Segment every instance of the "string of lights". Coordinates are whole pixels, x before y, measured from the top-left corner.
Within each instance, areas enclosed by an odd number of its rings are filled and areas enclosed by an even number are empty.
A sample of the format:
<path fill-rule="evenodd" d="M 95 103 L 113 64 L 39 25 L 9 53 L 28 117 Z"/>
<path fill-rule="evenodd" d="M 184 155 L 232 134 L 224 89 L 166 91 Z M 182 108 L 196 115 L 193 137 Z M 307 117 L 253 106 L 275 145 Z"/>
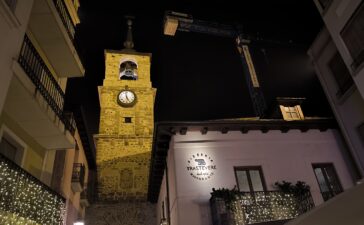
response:
<path fill-rule="evenodd" d="M 314 207 L 311 196 L 308 192 L 305 196 L 298 197 L 290 193 L 284 193 L 280 191 L 263 191 L 261 192 L 244 192 L 237 195 L 236 199 L 232 204 L 232 210 L 227 210 L 225 200 L 221 198 L 211 202 L 214 206 L 212 204 L 212 212 L 220 214 L 227 214 L 229 222 L 229 224 L 239 225 L 259 223 L 272 221 L 292 219 Z M 220 216 L 213 215 L 214 224 L 221 224 L 218 222 L 223 220 L 217 218 Z"/>
<path fill-rule="evenodd" d="M 261 222 L 271 221 L 292 219 L 296 217 L 302 213 L 299 207 L 303 202 L 304 199 L 307 198 L 311 198 L 311 195 L 304 196 L 304 198 L 298 198 L 290 193 L 284 193 L 280 191 L 262 191 L 264 192 L 244 193 L 240 198 L 240 205 L 243 210 L 246 223 L 249 224 Z M 312 207 L 306 207 L 308 211 Z M 309 203 L 310 201 L 305 202 Z"/>
<path fill-rule="evenodd" d="M 53 191 L 34 177 L 22 169 L 17 165 L 4 157 L 0 154 L 0 224 L 13 225 L 21 225 L 25 224 L 30 225 L 36 224 L 59 225 L 64 223 L 65 211 L 65 199 Z"/>

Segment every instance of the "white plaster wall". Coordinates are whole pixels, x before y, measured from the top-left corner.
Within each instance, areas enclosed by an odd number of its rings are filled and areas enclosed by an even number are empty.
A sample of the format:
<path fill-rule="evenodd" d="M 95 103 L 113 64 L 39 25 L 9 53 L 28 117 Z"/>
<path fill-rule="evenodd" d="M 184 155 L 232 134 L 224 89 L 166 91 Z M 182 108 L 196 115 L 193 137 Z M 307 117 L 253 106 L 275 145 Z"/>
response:
<path fill-rule="evenodd" d="M 159 196 L 156 211 L 157 209 L 157 222 L 160 222 L 162 214 L 162 203 L 164 200 L 166 209 L 165 217 L 168 219 L 168 215 L 170 218 L 170 225 L 177 225 L 178 223 L 178 214 L 177 197 L 176 176 L 174 155 L 173 151 L 169 151 L 167 157 L 168 173 L 169 197 L 169 202 L 167 203 L 168 199 L 167 198 L 167 187 L 166 182 L 167 184 L 166 175 L 166 170 L 164 173 L 162 182 Z M 175 142 L 171 141 L 170 148 L 171 149 L 173 149 L 174 143 Z M 167 207 L 169 207 L 169 216 L 168 214 Z M 173 141 L 173 136 L 172 139 Z"/>
<path fill-rule="evenodd" d="M 164 170 L 163 178 L 162 181 L 159 195 L 158 200 L 157 206 L 156 209 L 156 214 L 157 222 L 161 221 L 162 215 L 163 215 L 162 210 L 162 202 L 165 201 L 167 195 L 166 186 L 166 174 Z"/>
<path fill-rule="evenodd" d="M 33 0 L 27 0 L 25 1 L 17 1 L 17 5 L 14 12 L 11 11 L 6 4 L 5 1 L 0 1 L 0 112 L 2 111 L 8 89 L 12 76 L 12 72 L 11 67 L 13 59 L 16 59 L 20 50 L 23 39 L 28 22 L 33 3 Z"/>
<path fill-rule="evenodd" d="M 311 192 L 316 205 L 323 202 L 311 163 L 333 163 L 344 190 L 354 185 L 340 150 L 340 145 L 335 138 L 335 130 L 330 130 L 323 132 L 314 129 L 304 133 L 297 130 L 290 130 L 287 134 L 279 131 L 270 131 L 264 134 L 259 131 L 251 131 L 245 135 L 238 131 L 225 134 L 218 132 L 210 132 L 206 135 L 201 135 L 200 131 L 189 132 L 185 135 L 176 135 L 172 141 L 174 145 L 168 152 L 174 152 L 177 191 L 178 217 L 178 223 L 171 223 L 175 225 L 212 225 L 211 219 L 209 201 L 212 188 L 233 188 L 236 184 L 234 172 L 234 166 L 261 166 L 268 190 L 274 190 L 273 184 L 277 181 L 287 180 L 294 183 L 299 180 L 305 181 L 311 188 Z M 191 155 L 199 153 L 206 154 L 212 158 L 217 168 L 214 175 L 208 180 L 201 181 L 193 178 L 187 170 L 187 162 Z"/>
<path fill-rule="evenodd" d="M 341 37 L 340 33 L 343 29 L 346 24 L 362 1 L 363 0 L 334 0 L 328 9 L 323 11 L 319 5 L 318 0 L 314 0 L 320 12 L 326 26 L 333 40 L 344 60 L 347 66 L 351 72 L 354 80 L 363 99 L 364 97 L 364 67 L 363 65 L 354 71 L 351 67 L 353 60 L 344 42 Z"/>
<path fill-rule="evenodd" d="M 339 89 L 335 80 L 334 76 L 331 72 L 328 66 L 328 63 L 336 53 L 337 49 L 330 36 L 327 30 L 323 29 L 318 36 L 310 48 L 309 53 L 314 65 L 316 73 L 324 90 L 333 111 L 342 131 L 344 137 L 360 170 L 362 175 L 364 175 L 364 146 L 358 131 L 356 128 L 364 122 L 364 101 L 355 84 L 341 97 L 337 97 L 336 94 Z"/>

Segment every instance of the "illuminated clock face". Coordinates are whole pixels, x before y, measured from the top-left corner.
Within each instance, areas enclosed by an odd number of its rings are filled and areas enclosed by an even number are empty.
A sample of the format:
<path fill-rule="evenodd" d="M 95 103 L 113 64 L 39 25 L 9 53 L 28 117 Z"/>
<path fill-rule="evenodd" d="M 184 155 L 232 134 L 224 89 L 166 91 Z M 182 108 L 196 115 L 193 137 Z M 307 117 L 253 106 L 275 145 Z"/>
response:
<path fill-rule="evenodd" d="M 130 90 L 124 90 L 120 92 L 118 96 L 118 102 L 121 106 L 128 107 L 133 106 L 135 104 L 136 100 L 136 96 L 134 92 Z"/>

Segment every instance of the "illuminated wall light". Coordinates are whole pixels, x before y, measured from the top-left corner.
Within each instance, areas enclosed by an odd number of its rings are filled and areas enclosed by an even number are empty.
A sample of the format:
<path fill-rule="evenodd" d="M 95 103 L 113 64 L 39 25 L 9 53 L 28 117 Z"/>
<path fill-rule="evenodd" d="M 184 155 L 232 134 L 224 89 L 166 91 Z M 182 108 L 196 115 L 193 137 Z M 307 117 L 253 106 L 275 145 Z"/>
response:
<path fill-rule="evenodd" d="M 82 221 L 78 221 L 73 224 L 74 225 L 84 225 L 86 224 Z"/>

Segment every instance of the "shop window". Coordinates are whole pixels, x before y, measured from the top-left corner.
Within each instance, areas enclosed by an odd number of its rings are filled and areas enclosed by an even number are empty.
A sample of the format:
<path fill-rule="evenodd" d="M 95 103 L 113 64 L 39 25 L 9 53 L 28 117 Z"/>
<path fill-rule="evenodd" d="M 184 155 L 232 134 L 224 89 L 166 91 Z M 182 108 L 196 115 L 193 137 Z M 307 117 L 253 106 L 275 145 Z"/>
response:
<path fill-rule="evenodd" d="M 294 120 L 303 120 L 304 118 L 300 105 L 290 106 L 286 106 L 280 105 L 280 107 L 284 120 L 289 120 L 287 121 Z"/>
<path fill-rule="evenodd" d="M 341 56 L 337 51 L 333 58 L 329 61 L 328 65 L 332 73 L 339 88 L 339 89 L 336 95 L 339 97 L 343 95 L 354 83 L 349 71 L 344 62 Z"/>
<path fill-rule="evenodd" d="M 266 191 L 266 188 L 264 179 L 261 167 L 257 165 L 257 167 L 234 167 L 236 180 L 237 181 L 237 185 L 239 189 L 239 191 L 244 192 L 249 192 Z"/>
<path fill-rule="evenodd" d="M 361 4 L 348 22 L 345 26 L 341 33 L 341 36 L 347 48 L 350 53 L 353 60 L 352 67 L 354 69 L 358 68 L 363 62 L 364 60 L 364 5 L 362 2 Z"/>
<path fill-rule="evenodd" d="M 331 164 L 314 164 L 313 167 L 321 192 L 324 201 L 326 201 L 329 199 L 342 192 L 342 188 L 335 170 L 334 166 L 330 163 Z"/>

